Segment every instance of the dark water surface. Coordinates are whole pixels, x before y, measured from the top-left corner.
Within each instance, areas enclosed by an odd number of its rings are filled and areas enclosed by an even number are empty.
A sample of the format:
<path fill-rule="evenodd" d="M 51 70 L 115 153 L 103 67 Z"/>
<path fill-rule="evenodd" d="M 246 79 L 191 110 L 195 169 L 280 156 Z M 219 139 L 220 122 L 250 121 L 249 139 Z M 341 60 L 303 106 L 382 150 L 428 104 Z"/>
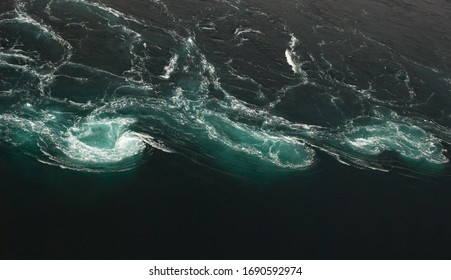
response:
<path fill-rule="evenodd" d="M 451 54 L 451 3 L 447 1 L 348 1 L 131 0 L 127 1 L 49 0 L 1 1 L 0 7 L 0 257 L 8 259 L 126 259 L 287 258 L 308 259 L 451 258 Z"/>

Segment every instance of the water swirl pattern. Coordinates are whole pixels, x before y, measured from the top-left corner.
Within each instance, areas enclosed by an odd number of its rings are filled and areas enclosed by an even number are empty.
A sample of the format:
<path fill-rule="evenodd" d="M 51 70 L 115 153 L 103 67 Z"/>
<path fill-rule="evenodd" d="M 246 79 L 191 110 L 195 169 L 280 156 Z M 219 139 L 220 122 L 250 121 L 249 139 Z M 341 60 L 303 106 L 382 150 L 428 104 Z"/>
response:
<path fill-rule="evenodd" d="M 177 154 L 231 172 L 289 172 L 308 169 L 320 163 L 320 155 L 330 155 L 342 163 L 356 167 L 387 171 L 395 164 L 414 169 L 439 169 L 450 163 L 447 148 L 451 143 L 451 85 L 449 72 L 424 65 L 355 29 L 349 30 L 312 22 L 310 34 L 298 34 L 289 26 L 266 11 L 240 1 L 210 1 L 209 11 L 187 16 L 178 3 L 153 0 L 141 1 L 142 7 L 133 13 L 123 13 L 126 3 L 118 1 L 56 0 L 15 0 L 0 17 L 0 143 L 30 156 L 43 163 L 85 172 L 114 172 L 130 170 L 151 159 L 153 153 Z"/>

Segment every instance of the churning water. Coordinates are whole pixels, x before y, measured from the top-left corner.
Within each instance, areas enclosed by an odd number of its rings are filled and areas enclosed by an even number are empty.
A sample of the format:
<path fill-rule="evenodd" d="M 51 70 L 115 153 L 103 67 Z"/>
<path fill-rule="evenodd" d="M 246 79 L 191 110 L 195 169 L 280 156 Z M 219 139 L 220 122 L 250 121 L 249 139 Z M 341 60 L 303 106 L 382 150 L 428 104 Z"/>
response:
<path fill-rule="evenodd" d="M 110 174 L 146 168 L 150 170 L 160 163 L 152 160 L 176 156 L 208 174 L 211 169 L 235 178 L 254 181 L 285 178 L 319 172 L 328 177 L 331 159 L 351 173 L 365 170 L 376 176 L 385 176 L 388 171 L 411 178 L 424 176 L 449 181 L 451 133 L 451 68 L 446 23 L 441 30 L 434 20 L 451 12 L 449 2 L 434 10 L 425 3 L 415 4 L 399 1 L 389 10 L 384 1 L 372 3 L 347 1 L 335 4 L 309 1 L 250 1 L 228 0 L 201 1 L 149 0 L 110 1 L 106 0 L 13 0 L 0 3 L 0 146 L 14 154 L 24 154 L 31 161 L 52 166 L 54 172 L 68 169 L 78 174 Z M 416 13 L 420 10 L 435 11 L 437 15 L 424 15 L 420 22 L 410 21 L 395 11 Z M 381 19 L 384 9 L 394 14 Z M 427 35 L 429 29 L 439 35 Z"/>
<path fill-rule="evenodd" d="M 138 165 L 156 149 L 166 152 L 186 154 L 195 153 L 218 160 L 225 169 L 231 166 L 266 168 L 273 170 L 304 170 L 315 164 L 318 151 L 331 154 L 341 162 L 363 168 L 390 169 L 379 162 L 379 155 L 389 151 L 395 156 L 420 168 L 424 163 L 440 168 L 449 162 L 443 143 L 450 142 L 449 108 L 442 108 L 442 118 L 429 117 L 421 108 L 431 106 L 431 99 L 446 98 L 449 105 L 450 83 L 446 73 L 406 57 L 355 29 L 346 30 L 333 26 L 314 25 L 308 38 L 311 49 L 303 43 L 302 33 L 296 36 L 288 25 L 271 20 L 271 16 L 244 3 L 215 2 L 215 6 L 221 5 L 220 16 L 189 19 L 178 18 L 162 1 L 148 1 L 146 5 L 158 18 L 130 15 L 114 8 L 106 2 L 76 0 L 14 1 L 10 10 L 2 13 L 0 21 L 1 113 L 1 141 L 45 163 L 81 171 L 107 172 L 128 170 Z"/>

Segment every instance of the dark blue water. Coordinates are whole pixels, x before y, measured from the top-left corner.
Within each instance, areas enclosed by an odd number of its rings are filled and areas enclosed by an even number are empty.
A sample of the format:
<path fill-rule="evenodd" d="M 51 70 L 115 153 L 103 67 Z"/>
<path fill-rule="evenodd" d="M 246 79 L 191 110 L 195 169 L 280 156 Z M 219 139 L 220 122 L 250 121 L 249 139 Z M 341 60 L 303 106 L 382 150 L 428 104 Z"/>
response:
<path fill-rule="evenodd" d="M 17 0 L 0 3 L 0 245 L 2 258 L 102 258 L 106 259 L 203 258 L 449 258 L 451 199 L 450 183 L 451 109 L 450 4 L 413 1 L 225 1 L 157 1 Z"/>

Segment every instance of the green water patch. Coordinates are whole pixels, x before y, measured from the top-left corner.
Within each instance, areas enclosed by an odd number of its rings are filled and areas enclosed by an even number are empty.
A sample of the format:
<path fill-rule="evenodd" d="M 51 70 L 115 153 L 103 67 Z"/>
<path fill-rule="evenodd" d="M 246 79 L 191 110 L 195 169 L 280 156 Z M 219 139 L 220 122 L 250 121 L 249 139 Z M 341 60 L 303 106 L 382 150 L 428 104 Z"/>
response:
<path fill-rule="evenodd" d="M 135 132 L 131 128 L 135 120 L 131 118 L 102 118 L 95 116 L 89 116 L 79 119 L 68 113 L 33 108 L 33 105 L 27 103 L 18 113 L 8 113 L 0 116 L 1 140 L 7 142 L 42 162 L 65 168 L 83 171 L 98 172 L 111 172 L 128 170 L 139 164 L 146 151 L 151 151 L 152 139 L 145 135 Z"/>
<path fill-rule="evenodd" d="M 402 160 L 412 163 L 423 164 L 443 165 L 449 161 L 444 154 L 445 150 L 441 144 L 439 139 L 420 127 L 413 124 L 406 119 L 389 110 L 381 108 L 376 108 L 371 116 L 363 117 L 354 120 L 350 122 L 345 126 L 345 130 L 340 135 L 342 144 L 353 152 L 367 156 L 377 156 L 386 151 L 391 151 L 397 153 Z"/>

